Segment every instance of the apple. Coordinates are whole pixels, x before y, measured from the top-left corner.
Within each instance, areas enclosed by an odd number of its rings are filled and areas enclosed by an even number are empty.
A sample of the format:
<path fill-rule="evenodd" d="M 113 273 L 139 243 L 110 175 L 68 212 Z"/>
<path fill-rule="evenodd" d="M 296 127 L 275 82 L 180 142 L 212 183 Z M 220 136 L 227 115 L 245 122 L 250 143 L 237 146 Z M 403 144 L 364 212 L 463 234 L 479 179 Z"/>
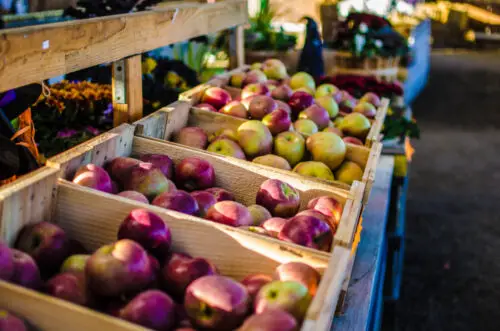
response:
<path fill-rule="evenodd" d="M 318 128 L 316 124 L 312 120 L 306 119 L 300 119 L 296 121 L 295 121 L 293 125 L 294 128 L 296 132 L 300 133 L 304 138 L 307 138 L 314 134 L 318 132 Z"/>
<path fill-rule="evenodd" d="M 241 324 L 248 313 L 250 300 L 249 295 L 245 287 L 239 283 L 227 277 L 216 275 L 212 275 L 199 278 L 190 284 L 186 291 L 184 300 L 184 304 L 187 313 L 191 321 L 196 327 L 206 329 L 204 328 L 219 330 L 233 330 Z"/>
<path fill-rule="evenodd" d="M 224 201 L 234 201 L 235 199 L 234 195 L 230 192 L 222 188 L 217 187 L 213 187 L 213 188 L 206 189 L 205 191 L 210 193 L 213 194 L 217 201 L 217 202 Z"/>
<path fill-rule="evenodd" d="M 258 293 L 255 299 L 254 304 L 255 314 L 261 314 L 268 311 L 282 310 L 289 313 L 298 321 L 302 321 L 312 300 L 312 298 L 306 286 L 300 283 L 293 281 L 273 281 L 263 286 Z"/>
<path fill-rule="evenodd" d="M 106 167 L 107 170 L 112 179 L 121 184 L 125 182 L 129 175 L 131 168 L 140 163 L 141 161 L 137 159 L 128 157 L 117 157 L 108 163 Z"/>
<path fill-rule="evenodd" d="M 315 93 L 314 89 L 312 89 L 308 87 L 301 87 L 297 89 L 292 90 L 295 92 L 300 92 L 298 91 L 304 92 L 312 96 L 316 95 L 315 94 Z"/>
<path fill-rule="evenodd" d="M 335 85 L 331 84 L 323 84 L 319 86 L 318 86 L 315 93 L 315 98 L 318 98 L 327 96 L 331 98 L 334 94 L 338 92 L 339 90 Z"/>
<path fill-rule="evenodd" d="M 107 172 L 103 168 L 93 164 L 88 164 L 80 167 L 77 171 L 73 179 L 73 183 L 108 193 L 112 193 L 112 185 L 111 178 Z"/>
<path fill-rule="evenodd" d="M 293 93 L 293 90 L 287 85 L 281 84 L 283 85 L 278 86 L 271 91 L 271 96 L 273 99 L 280 100 L 286 102 L 288 101 Z"/>
<path fill-rule="evenodd" d="M 284 281 L 294 281 L 302 284 L 307 287 L 312 297 L 316 294 L 317 290 L 321 277 L 320 273 L 315 269 L 307 264 L 300 262 L 290 262 L 281 265 L 277 268 L 275 273 L 273 277 L 275 280 Z"/>
<path fill-rule="evenodd" d="M 112 180 L 111 183 L 112 189 L 111 193 L 114 194 L 118 194 L 120 191 L 120 186 L 116 181 Z"/>
<path fill-rule="evenodd" d="M 274 217 L 265 221 L 261 226 L 273 237 L 277 238 L 279 233 L 284 226 L 288 221 L 289 220 L 284 218 L 278 217 Z"/>
<path fill-rule="evenodd" d="M 252 215 L 246 206 L 234 201 L 219 201 L 209 209 L 206 216 L 207 219 L 218 223 L 236 227 L 252 225 L 253 223 Z"/>
<path fill-rule="evenodd" d="M 291 115 L 292 113 L 290 106 L 285 102 L 280 100 L 275 100 L 278 109 L 282 109 L 286 111 Z"/>
<path fill-rule="evenodd" d="M 176 327 L 175 331 L 183 330 L 184 331 L 197 331 L 194 329 L 192 329 L 192 325 L 191 322 L 190 322 L 183 304 L 175 303 L 175 315 Z"/>
<path fill-rule="evenodd" d="M 185 127 L 180 130 L 174 137 L 174 142 L 184 145 L 189 146 L 194 148 L 203 149 L 207 146 L 208 139 L 207 135 L 203 129 L 198 127 Z M 229 105 L 227 105 L 222 108 L 223 109 Z"/>
<path fill-rule="evenodd" d="M 283 132 L 277 135 L 274 142 L 274 151 L 276 155 L 281 157 L 288 161 L 289 165 L 292 167 L 298 163 L 304 158 L 305 150 L 305 141 L 301 134 L 297 132 L 290 131 L 286 132 Z"/>
<path fill-rule="evenodd" d="M 208 211 L 210 207 L 212 207 L 217 201 L 214 195 L 206 191 L 195 191 L 190 193 L 191 195 L 196 201 L 198 205 L 199 209 L 199 215 L 200 217 L 205 218 Z"/>
<path fill-rule="evenodd" d="M 149 204 L 149 202 L 145 195 L 136 191 L 124 191 L 117 194 L 119 196 L 129 199 L 139 202 Z"/>
<path fill-rule="evenodd" d="M 277 109 L 272 112 L 266 115 L 262 120 L 263 124 L 268 128 L 272 135 L 276 135 L 282 132 L 289 130 L 291 125 L 291 121 L 289 113 L 285 110 L 281 109 Z"/>
<path fill-rule="evenodd" d="M 42 283 L 40 272 L 38 267 L 36 263 L 32 257 L 25 253 L 16 249 L 11 249 L 12 256 L 13 262 L 13 272 L 10 279 L 10 282 L 21 286 L 26 288 L 35 289 L 35 290 L 39 289 Z M 8 281 L 9 279 L 3 279 Z"/>
<path fill-rule="evenodd" d="M 10 280 L 14 272 L 14 266 L 13 255 L 10 248 L 7 245 L 0 241 L 0 280 L 4 280 L 6 281 Z"/>
<path fill-rule="evenodd" d="M 337 180 L 338 180 L 349 185 L 352 185 L 353 181 L 358 180 L 356 181 L 361 181 L 363 176 L 363 171 L 361 167 L 357 164 L 355 162 L 347 161 L 346 161 L 337 169 L 335 173 L 336 175 Z"/>
<path fill-rule="evenodd" d="M 362 114 L 369 118 L 374 118 L 376 114 L 377 109 L 371 103 L 365 102 L 360 102 L 353 108 L 353 112 Z"/>
<path fill-rule="evenodd" d="M 258 226 L 268 219 L 270 219 L 272 216 L 268 210 L 262 206 L 254 204 L 247 207 L 251 215 L 253 221 L 252 225 Z"/>
<path fill-rule="evenodd" d="M 278 239 L 285 241 L 294 243 L 299 245 L 316 249 L 328 252 L 333 240 L 333 234 L 329 224 L 316 217 L 304 215 L 300 215 L 292 218 L 287 222 L 278 235 Z"/>
<path fill-rule="evenodd" d="M 283 62 L 277 59 L 268 59 L 262 63 L 262 68 L 261 68 L 263 72 L 267 77 L 269 79 L 281 80 L 286 78 L 288 75 L 287 70 Z"/>
<path fill-rule="evenodd" d="M 344 117 L 339 127 L 345 135 L 349 136 L 353 136 L 362 139 L 364 139 L 368 133 L 371 127 L 371 124 L 367 117 L 362 114 L 358 113 L 351 113 Z"/>
<path fill-rule="evenodd" d="M 338 115 L 339 111 L 339 106 L 331 96 L 322 96 L 320 97 L 316 97 L 315 100 L 315 104 L 316 104 L 324 108 L 327 112 L 330 119 L 334 118 Z"/>
<path fill-rule="evenodd" d="M 0 310 L 0 331 L 27 331 L 29 330 L 27 326 L 24 321 L 13 314 L 5 310 L 1 309 Z"/>
<path fill-rule="evenodd" d="M 290 82 L 290 87 L 294 90 L 304 87 L 311 89 L 314 91 L 316 89 L 316 85 L 313 77 L 309 74 L 305 72 L 298 72 L 291 77 Z"/>
<path fill-rule="evenodd" d="M 280 85 L 279 81 L 277 80 L 272 79 L 268 79 L 265 83 L 267 85 L 271 92 L 278 86 Z"/>
<path fill-rule="evenodd" d="M 62 299 L 79 305 L 86 306 L 90 305 L 91 301 L 90 295 L 86 284 L 84 272 L 66 272 L 57 275 L 48 280 L 44 287 L 46 293 L 54 297 Z"/>
<path fill-rule="evenodd" d="M 265 311 L 264 313 L 251 315 L 251 316 L 247 318 L 243 324 L 238 330 L 239 331 L 293 331 L 297 330 L 298 326 L 296 321 L 294 317 L 288 313 L 284 311 L 280 310 L 273 310 L 271 311 Z"/>
<path fill-rule="evenodd" d="M 152 202 L 151 204 L 157 206 L 167 209 L 177 211 L 186 214 L 196 216 L 199 212 L 199 207 L 196 200 L 188 193 L 184 191 L 181 190 L 171 193 L 166 192 L 157 196 Z"/>
<path fill-rule="evenodd" d="M 60 270 L 61 273 L 70 272 L 82 272 L 85 270 L 85 266 L 87 262 L 90 257 L 90 255 L 86 254 L 75 254 L 77 255 L 72 255 L 67 258 L 63 263 Z"/>
<path fill-rule="evenodd" d="M 136 191 L 146 196 L 150 200 L 154 199 L 158 195 L 164 192 L 171 190 L 171 185 L 169 181 L 162 171 L 162 170 L 150 163 L 143 163 L 143 162 L 132 167 L 129 174 L 129 177 L 124 184 L 125 190 L 132 191 Z"/>
<path fill-rule="evenodd" d="M 329 115 L 327 111 L 322 107 L 316 104 L 314 104 L 302 111 L 299 115 L 299 119 L 309 119 L 313 121 L 317 126 L 319 130 L 321 130 L 327 127 L 329 123 Z"/>
<path fill-rule="evenodd" d="M 276 217 L 284 217 L 282 218 L 290 217 L 296 214 L 300 206 L 300 196 L 298 191 L 289 184 L 277 179 L 269 179 L 262 183 L 256 196 L 256 203 L 264 207 L 271 212 L 272 215 Z"/>
<path fill-rule="evenodd" d="M 332 232 L 335 234 L 337 228 L 338 222 L 333 217 L 329 217 L 316 210 L 312 209 L 307 209 L 298 213 L 296 216 L 311 216 L 317 218 L 330 225 Z"/>
<path fill-rule="evenodd" d="M 138 243 L 152 255 L 160 260 L 164 259 L 169 253 L 172 241 L 171 236 L 171 231 L 161 217 L 145 209 L 134 209 L 128 214 L 122 222 L 118 230 L 117 238 L 120 240 L 123 239 L 129 239 Z"/>
<path fill-rule="evenodd" d="M 209 136 L 208 141 L 211 143 L 216 140 L 220 138 L 226 138 L 234 141 L 237 142 L 237 134 L 235 130 L 224 128 L 223 128 L 216 131 Z"/>
<path fill-rule="evenodd" d="M 23 227 L 19 233 L 14 246 L 17 249 L 30 255 L 36 262 L 43 275 L 50 275 L 58 270 L 61 264 L 69 254 L 69 241 L 64 230 L 54 224 L 46 222 L 39 222 L 41 223 L 30 224 Z"/>
<path fill-rule="evenodd" d="M 199 190 L 209 188 L 215 186 L 215 171 L 212 165 L 207 161 L 197 157 L 189 157 L 182 160 L 176 167 L 176 181 L 179 186 L 190 191 Z"/>
<path fill-rule="evenodd" d="M 177 299 L 182 300 L 187 287 L 195 280 L 204 276 L 217 274 L 217 268 L 207 260 L 203 258 L 194 258 L 185 254 L 173 253 L 169 260 L 166 262 L 161 271 L 164 286 L 167 292 Z"/>
<path fill-rule="evenodd" d="M 277 105 L 275 101 L 269 96 L 265 95 L 259 95 L 252 98 L 249 104 L 248 108 L 248 112 L 253 119 L 261 119 L 268 114 L 272 112 L 277 109 Z"/>
<path fill-rule="evenodd" d="M 229 84 L 229 85 L 234 87 L 241 88 L 245 79 L 246 75 L 244 72 L 239 72 L 234 74 L 230 77 Z"/>
<path fill-rule="evenodd" d="M 244 123 L 239 126 L 237 132 L 239 145 L 240 145 L 248 158 L 252 159 L 255 157 L 268 154 L 271 152 L 273 143 L 273 138 L 271 133 L 267 127 L 260 121 L 256 120 L 251 120 Z"/>
<path fill-rule="evenodd" d="M 291 96 L 288 102 L 289 107 L 290 106 L 292 113 L 293 116 L 297 117 L 300 112 L 314 104 L 314 98 L 308 93 L 301 91 L 295 91 Z"/>
<path fill-rule="evenodd" d="M 201 103 L 197 105 L 194 107 L 201 109 L 209 111 L 216 112 L 218 111 L 215 107 L 210 104 L 206 103 Z"/>
<path fill-rule="evenodd" d="M 307 149 L 311 154 L 314 161 L 322 162 L 327 165 L 331 169 L 336 169 L 344 160 L 346 152 L 346 148 L 345 144 L 339 136 L 334 133 L 328 132 L 319 132 L 312 135 L 307 139 L 306 144 Z"/>
<path fill-rule="evenodd" d="M 219 138 L 215 140 L 208 146 L 207 151 L 227 156 L 229 156 L 244 160 L 246 160 L 245 154 L 241 147 L 234 141 L 228 138 Z"/>
<path fill-rule="evenodd" d="M 315 210 L 330 218 L 335 226 L 338 227 L 342 214 L 343 210 L 343 206 L 338 200 L 333 197 L 323 196 L 324 197 L 319 197 L 312 200 L 308 202 L 307 208 Z"/>
<path fill-rule="evenodd" d="M 247 118 L 248 116 L 247 110 L 245 106 L 239 101 L 231 101 L 219 110 L 219 114 L 220 113 L 231 116 L 242 118 Z"/>
<path fill-rule="evenodd" d="M 258 95 L 265 95 L 270 96 L 270 91 L 267 85 L 260 83 L 253 83 L 245 86 L 242 90 L 241 95 L 241 99 L 243 103 L 245 104 L 243 101 L 244 100 L 250 97 Z"/>
<path fill-rule="evenodd" d="M 344 90 L 342 90 L 340 91 L 334 95 L 334 99 L 335 98 L 337 103 L 340 103 L 349 100 L 355 100 L 355 98 L 348 92 Z"/>
<path fill-rule="evenodd" d="M 273 281 L 273 279 L 271 276 L 263 274 L 251 274 L 244 278 L 241 282 L 241 284 L 245 286 L 252 301 L 255 298 L 261 288 L 265 285 Z"/>
<path fill-rule="evenodd" d="M 325 132 L 331 132 L 337 135 L 342 138 L 343 136 L 343 134 L 341 130 L 335 127 L 331 127 L 331 126 L 326 128 L 322 131 Z M 343 138 L 344 142 L 346 142 L 345 139 L 344 140 Z"/>
<path fill-rule="evenodd" d="M 132 299 L 119 313 L 120 318 L 153 330 L 171 330 L 175 323 L 175 302 L 166 294 L 157 290 L 149 290 L 139 294 Z"/>
<path fill-rule="evenodd" d="M 268 155 L 261 156 L 254 159 L 251 161 L 254 163 L 260 164 L 280 169 L 287 170 L 291 170 L 291 166 L 290 165 L 286 159 L 277 155 L 270 154 L 266 154 Z"/>
<path fill-rule="evenodd" d="M 251 64 L 250 69 L 251 70 L 261 70 L 262 66 L 262 63 L 258 62 L 255 62 Z"/>
<path fill-rule="evenodd" d="M 357 104 L 357 101 L 354 99 L 349 99 L 342 101 L 339 103 L 338 103 L 340 111 L 346 113 L 352 113 Z"/>
<path fill-rule="evenodd" d="M 266 75 L 259 69 L 253 69 L 246 73 L 243 83 L 244 86 L 251 84 L 258 83 L 264 83 L 268 80 L 267 79 Z"/>
<path fill-rule="evenodd" d="M 380 107 L 381 103 L 381 101 L 377 94 L 376 94 L 372 92 L 366 92 L 359 101 L 362 102 L 367 102 L 371 104 L 376 108 Z"/>
<path fill-rule="evenodd" d="M 325 180 L 333 181 L 335 178 L 332 172 L 328 166 L 321 162 L 313 161 L 305 161 L 298 164 L 294 167 L 293 171 L 300 174 L 304 176 L 313 177 Z"/>
<path fill-rule="evenodd" d="M 153 277 L 153 270 L 150 259 L 145 249 L 141 247 L 138 243 L 128 239 L 123 239 L 111 244 L 103 246 L 93 253 L 87 262 L 85 270 L 85 274 L 89 287 L 95 294 L 106 297 L 111 297 L 142 290 L 149 285 Z"/>
<path fill-rule="evenodd" d="M 364 145 L 363 143 L 359 138 L 347 136 L 343 138 L 344 143 L 346 143 L 363 146 Z"/>
<path fill-rule="evenodd" d="M 144 154 L 140 156 L 140 160 L 143 162 L 149 163 L 153 164 L 153 166 L 161 171 L 167 179 L 171 179 L 173 176 L 173 168 L 174 164 L 172 160 L 169 156 L 162 154 Z"/>
<path fill-rule="evenodd" d="M 204 91 L 201 101 L 204 103 L 210 104 L 212 106 L 217 110 L 221 108 L 227 104 L 232 100 L 231 95 L 225 90 L 221 88 L 217 87 L 210 87 Z"/>

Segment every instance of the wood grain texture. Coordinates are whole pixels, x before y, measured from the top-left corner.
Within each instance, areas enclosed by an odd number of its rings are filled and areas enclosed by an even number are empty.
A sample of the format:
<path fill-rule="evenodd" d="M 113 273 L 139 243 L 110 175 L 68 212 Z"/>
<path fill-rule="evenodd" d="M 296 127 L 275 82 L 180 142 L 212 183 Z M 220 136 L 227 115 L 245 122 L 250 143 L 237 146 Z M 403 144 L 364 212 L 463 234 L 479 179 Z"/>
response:
<path fill-rule="evenodd" d="M 112 82 L 113 98 L 113 106 L 114 112 L 113 121 L 115 127 L 128 122 L 135 122 L 143 117 L 142 71 L 141 60 L 140 54 L 124 59 L 124 68 L 118 68 L 122 65 L 113 64 L 113 78 Z M 115 97 L 116 87 L 114 70 L 125 70 L 125 80 L 124 84 L 125 90 L 125 96 L 126 98 L 125 103 L 118 103 Z"/>
<path fill-rule="evenodd" d="M 231 68 L 239 68 L 245 64 L 245 58 L 244 35 L 244 26 L 236 26 L 232 31 L 230 38 L 229 52 L 230 58 L 230 64 Z"/>
<path fill-rule="evenodd" d="M 376 174 L 376 180 L 368 204 L 364 210 L 363 215 L 363 224 L 362 239 L 359 245 L 351 277 L 351 282 L 349 286 L 342 315 L 336 318 L 334 323 L 333 330 L 338 331 L 351 331 L 368 330 L 369 328 L 371 309 L 373 305 L 374 294 L 378 286 L 377 282 L 378 276 L 381 271 L 380 266 L 380 262 L 382 258 L 383 244 L 385 235 L 392 177 L 394 162 L 394 157 L 390 156 L 382 156 Z"/>
<path fill-rule="evenodd" d="M 210 4 L 188 3 L 171 3 L 157 10 L 124 15 L 66 22 L 14 29 L 3 30 L 0 34 L 0 92 L 103 63 L 112 62 L 129 56 L 143 53 L 167 45 L 197 36 L 219 31 L 223 29 L 246 23 L 248 19 L 246 0 L 227 0 Z"/>
<path fill-rule="evenodd" d="M 383 145 L 381 142 L 377 142 L 372 145 L 370 152 L 370 156 L 368 160 L 367 165 L 364 172 L 362 180 L 366 185 L 366 186 L 363 198 L 363 204 L 367 203 L 375 180 L 376 172 L 379 162 L 380 157 L 382 152 Z"/>
<path fill-rule="evenodd" d="M 382 130 L 389 105 L 389 100 L 386 98 L 382 98 L 380 107 L 378 109 L 376 114 L 375 121 L 373 122 L 369 132 L 366 139 L 365 145 L 370 148 L 375 142 L 380 142 L 382 139 Z"/>

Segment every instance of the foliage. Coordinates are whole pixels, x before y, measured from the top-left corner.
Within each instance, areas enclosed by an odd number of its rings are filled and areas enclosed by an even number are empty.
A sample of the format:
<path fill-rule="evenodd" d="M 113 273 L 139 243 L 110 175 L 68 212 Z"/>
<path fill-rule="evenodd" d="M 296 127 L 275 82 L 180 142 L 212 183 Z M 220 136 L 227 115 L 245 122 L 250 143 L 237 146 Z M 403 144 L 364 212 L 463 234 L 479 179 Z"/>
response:
<path fill-rule="evenodd" d="M 389 109 L 384 123 L 384 130 L 383 128 L 384 139 L 388 139 L 399 138 L 400 142 L 403 143 L 405 137 L 416 138 L 420 138 L 420 130 L 415 119 L 413 118 L 409 119 L 403 115 L 404 113 L 404 109 Z"/>
<path fill-rule="evenodd" d="M 381 97 L 385 97 L 391 99 L 396 96 L 403 96 L 403 88 L 400 82 L 397 81 L 393 82 L 385 82 L 373 77 L 348 74 L 342 74 L 344 75 L 327 76 L 320 79 L 318 84 L 323 84 L 328 83 L 332 84 L 354 96 L 359 98 L 364 94 L 371 91 Z"/>
<path fill-rule="evenodd" d="M 157 3 L 161 2 L 161 0 L 78 0 L 76 7 L 70 7 L 65 10 L 64 15 L 79 19 L 105 16 L 128 13 L 146 10 Z"/>

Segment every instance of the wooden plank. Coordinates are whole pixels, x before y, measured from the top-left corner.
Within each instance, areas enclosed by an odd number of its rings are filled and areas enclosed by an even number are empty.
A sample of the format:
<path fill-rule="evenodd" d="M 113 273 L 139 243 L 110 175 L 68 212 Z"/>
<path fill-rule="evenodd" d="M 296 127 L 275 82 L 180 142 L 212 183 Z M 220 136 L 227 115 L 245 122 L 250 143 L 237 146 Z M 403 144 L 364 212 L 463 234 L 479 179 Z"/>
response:
<path fill-rule="evenodd" d="M 142 78 L 141 55 L 137 55 L 125 59 L 125 60 L 113 63 L 113 77 L 112 84 L 114 117 L 113 118 L 114 126 L 118 126 L 123 123 L 134 122 L 142 118 L 143 114 Z M 122 81 L 117 78 L 123 76 L 124 80 Z M 124 96 L 122 96 L 120 92 L 124 92 Z M 118 100 L 124 97 L 125 97 L 125 100 Z M 124 89 L 124 91 L 117 91 L 120 90 Z"/>
<path fill-rule="evenodd" d="M 382 254 L 383 250 L 382 244 L 384 240 L 390 197 L 390 193 L 394 163 L 394 158 L 391 156 L 382 156 L 376 174 L 376 181 L 371 194 L 368 204 L 363 213 L 363 224 L 362 239 L 359 245 L 351 277 L 351 283 L 348 289 L 343 314 L 335 319 L 333 330 L 338 331 L 352 331 L 367 330 L 370 322 L 370 316 L 372 311 L 374 294 L 378 288 L 377 278 L 381 272 L 380 263 L 383 258 Z"/>
<path fill-rule="evenodd" d="M 230 62 L 231 68 L 237 68 L 242 67 L 245 63 L 245 58 L 244 35 L 244 26 L 236 26 L 231 33 L 229 49 L 230 57 Z"/>
<path fill-rule="evenodd" d="M 197 36 L 215 32 L 248 22 L 246 0 L 226 0 L 208 4 L 190 3 L 173 3 L 156 10 L 131 14 L 50 24 L 23 28 L 2 30 L 0 34 L 0 92 L 100 64 L 114 61 Z"/>
<path fill-rule="evenodd" d="M 384 126 L 385 119 L 389 105 L 389 100 L 386 98 L 382 98 L 381 104 L 377 111 L 375 119 L 366 138 L 366 146 L 371 147 L 375 142 L 379 142 L 382 138 L 381 135 L 383 124 Z"/>

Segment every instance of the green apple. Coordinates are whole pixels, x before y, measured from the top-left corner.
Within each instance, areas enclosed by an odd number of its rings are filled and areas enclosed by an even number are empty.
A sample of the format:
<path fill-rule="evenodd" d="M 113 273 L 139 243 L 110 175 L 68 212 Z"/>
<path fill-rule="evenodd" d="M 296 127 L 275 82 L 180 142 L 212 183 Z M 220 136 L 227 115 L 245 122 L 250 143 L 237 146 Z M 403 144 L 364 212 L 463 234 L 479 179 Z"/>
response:
<path fill-rule="evenodd" d="M 224 129 L 220 129 L 209 135 L 208 140 L 210 143 L 214 141 L 218 138 L 228 138 L 232 140 L 237 142 L 237 134 L 234 130 L 226 128 L 222 128 Z"/>
<path fill-rule="evenodd" d="M 331 84 L 321 84 L 316 90 L 315 96 L 316 98 L 324 96 L 328 96 L 332 97 L 333 95 L 339 91 L 339 90 L 335 85 Z"/>
<path fill-rule="evenodd" d="M 262 63 L 258 62 L 254 62 L 256 63 L 252 63 L 250 67 L 251 70 L 261 70 L 262 66 Z"/>
<path fill-rule="evenodd" d="M 345 135 L 352 136 L 359 138 L 364 139 L 368 133 L 371 127 L 371 123 L 367 117 L 360 113 L 350 113 L 344 117 L 342 121 L 338 127 L 342 130 Z"/>
<path fill-rule="evenodd" d="M 282 61 L 281 61 L 277 59 L 268 59 L 262 63 L 262 67 L 261 69 L 267 77 L 269 79 L 280 80 L 284 79 L 289 76 L 288 75 L 286 68 Z"/>
<path fill-rule="evenodd" d="M 307 162 L 302 162 L 298 164 L 294 167 L 293 171 L 302 175 L 331 181 L 336 180 L 331 170 L 324 163 L 315 161 L 305 161 Z"/>
<path fill-rule="evenodd" d="M 306 87 L 313 91 L 313 95 L 314 95 L 314 91 L 316 87 L 316 85 L 313 77 L 309 74 L 305 72 L 298 72 L 291 77 L 290 82 L 290 86 L 292 90 L 296 90 L 302 87 Z"/>
<path fill-rule="evenodd" d="M 295 122 L 294 122 L 293 126 L 295 130 L 296 131 L 306 138 L 312 135 L 313 134 L 318 132 L 318 127 L 312 120 L 306 119 L 300 119 Z"/>
<path fill-rule="evenodd" d="M 337 134 L 330 132 L 319 132 L 312 135 L 306 141 L 307 149 L 311 154 L 314 161 L 322 162 L 327 165 L 330 169 L 334 170 L 344 161 L 346 152 L 346 146 L 343 140 Z"/>
<path fill-rule="evenodd" d="M 228 156 L 234 157 L 239 159 L 246 160 L 245 154 L 241 148 L 237 143 L 232 140 L 228 138 L 217 138 L 208 146 L 207 151 L 223 155 Z"/>
<path fill-rule="evenodd" d="M 269 154 L 271 153 L 273 144 L 273 136 L 269 130 L 261 121 L 257 120 L 250 120 L 240 125 L 237 130 L 238 143 L 242 148 L 246 156 L 250 159 L 252 159 L 258 156 Z"/>
<path fill-rule="evenodd" d="M 338 180 L 349 185 L 351 185 L 353 181 L 357 180 L 361 182 L 363 175 L 363 171 L 359 165 L 354 162 L 348 161 L 346 161 L 337 169 L 335 173 L 337 180 Z"/>
<path fill-rule="evenodd" d="M 291 166 L 285 158 L 276 155 L 270 154 L 262 156 L 253 159 L 252 163 L 253 162 L 259 164 L 265 165 L 276 168 L 281 169 L 287 170 L 291 170 Z"/>
<path fill-rule="evenodd" d="M 345 117 L 339 116 L 337 117 L 336 117 L 333 123 L 334 125 L 334 127 L 340 128 L 342 122 L 344 118 Z"/>
<path fill-rule="evenodd" d="M 230 78 L 229 84 L 234 87 L 241 88 L 243 85 L 244 80 L 246 76 L 246 74 L 242 72 L 240 72 L 232 75 Z"/>
<path fill-rule="evenodd" d="M 274 144 L 274 150 L 275 154 L 287 160 L 289 164 L 293 167 L 303 159 L 305 152 L 305 141 L 300 133 L 291 131 L 286 131 L 288 132 L 283 132 L 277 135 Z"/>
<path fill-rule="evenodd" d="M 315 98 L 315 103 L 322 107 L 328 112 L 329 116 L 330 119 L 334 119 L 338 114 L 339 113 L 339 109 L 338 105 L 333 98 L 334 97 L 328 96 L 321 96 Z"/>

